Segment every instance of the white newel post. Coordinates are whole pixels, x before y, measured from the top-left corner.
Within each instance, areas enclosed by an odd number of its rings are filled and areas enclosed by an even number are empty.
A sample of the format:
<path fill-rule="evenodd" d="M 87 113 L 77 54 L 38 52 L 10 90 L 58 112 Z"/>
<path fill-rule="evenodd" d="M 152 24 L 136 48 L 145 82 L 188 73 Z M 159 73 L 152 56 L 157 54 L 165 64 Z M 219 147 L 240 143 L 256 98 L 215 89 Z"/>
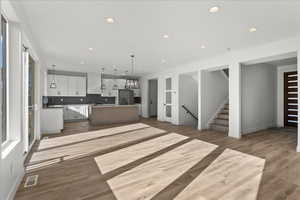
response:
<path fill-rule="evenodd" d="M 241 67 L 239 63 L 233 63 L 229 68 L 229 129 L 228 136 L 239 139 L 240 137 L 241 139 Z"/>

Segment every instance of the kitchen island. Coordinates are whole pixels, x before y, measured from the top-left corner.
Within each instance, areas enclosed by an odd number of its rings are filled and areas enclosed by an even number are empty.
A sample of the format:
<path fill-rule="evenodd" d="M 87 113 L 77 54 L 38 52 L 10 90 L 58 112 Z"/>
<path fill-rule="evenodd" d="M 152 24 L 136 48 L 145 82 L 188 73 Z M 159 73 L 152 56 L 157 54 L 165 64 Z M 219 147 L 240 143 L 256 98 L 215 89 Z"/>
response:
<path fill-rule="evenodd" d="M 139 109 L 138 105 L 93 105 L 90 110 L 89 117 L 89 118 L 91 125 L 103 125 L 119 123 L 131 122 L 135 122 L 139 121 Z"/>

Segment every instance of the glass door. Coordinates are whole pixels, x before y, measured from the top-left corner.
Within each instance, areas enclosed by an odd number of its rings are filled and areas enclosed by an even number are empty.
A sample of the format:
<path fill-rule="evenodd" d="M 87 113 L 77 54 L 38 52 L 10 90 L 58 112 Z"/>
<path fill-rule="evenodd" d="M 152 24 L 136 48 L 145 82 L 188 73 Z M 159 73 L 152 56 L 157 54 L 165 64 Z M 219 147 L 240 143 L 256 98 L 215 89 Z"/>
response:
<path fill-rule="evenodd" d="M 34 77 L 35 73 L 35 64 L 33 59 L 32 59 L 29 54 L 29 59 L 28 78 L 28 137 L 29 147 L 31 146 L 33 141 L 34 141 L 35 131 L 35 109 L 35 97 L 34 88 L 35 81 L 34 83 L 35 75 Z"/>
<path fill-rule="evenodd" d="M 172 87 L 172 78 L 169 77 L 165 79 L 165 91 L 164 106 L 165 110 L 164 108 L 165 116 L 165 121 L 171 122 L 172 120 L 172 101 L 173 103 L 172 96 L 172 92 L 173 94 Z"/>

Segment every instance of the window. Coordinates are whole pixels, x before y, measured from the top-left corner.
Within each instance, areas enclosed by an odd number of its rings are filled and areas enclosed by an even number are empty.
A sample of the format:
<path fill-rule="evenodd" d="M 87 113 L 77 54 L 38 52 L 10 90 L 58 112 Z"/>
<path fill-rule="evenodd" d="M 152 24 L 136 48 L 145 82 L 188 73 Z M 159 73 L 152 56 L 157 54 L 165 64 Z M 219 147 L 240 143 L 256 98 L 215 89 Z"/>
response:
<path fill-rule="evenodd" d="M 2 86 L 1 90 L 2 96 L 1 100 L 2 102 L 1 110 L 2 108 L 2 115 L 1 117 L 2 121 L 1 126 L 2 124 L 2 133 L 1 135 L 2 139 L 2 143 L 6 142 L 8 138 L 7 135 L 7 21 L 2 15 L 1 17 L 1 55 L 1 71 L 0 69 L 1 76 Z"/>

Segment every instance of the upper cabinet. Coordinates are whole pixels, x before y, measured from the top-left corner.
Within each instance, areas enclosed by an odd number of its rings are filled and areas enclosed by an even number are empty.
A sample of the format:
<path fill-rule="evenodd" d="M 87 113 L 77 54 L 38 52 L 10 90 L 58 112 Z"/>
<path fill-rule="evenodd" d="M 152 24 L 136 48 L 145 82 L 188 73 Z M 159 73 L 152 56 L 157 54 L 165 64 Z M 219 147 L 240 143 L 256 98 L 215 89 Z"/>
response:
<path fill-rule="evenodd" d="M 87 93 L 90 94 L 101 94 L 101 74 L 95 73 L 88 73 L 87 89 Z"/>
<path fill-rule="evenodd" d="M 69 76 L 68 89 L 68 93 L 67 91 L 68 96 L 86 96 L 86 78 L 84 77 L 75 77 Z"/>
<path fill-rule="evenodd" d="M 48 92 L 48 96 L 86 96 L 86 77 L 73 76 L 55 75 L 56 84 L 56 88 L 50 88 L 50 83 L 51 83 L 53 79 L 53 75 L 48 75 L 48 86 L 47 84 Z"/>

